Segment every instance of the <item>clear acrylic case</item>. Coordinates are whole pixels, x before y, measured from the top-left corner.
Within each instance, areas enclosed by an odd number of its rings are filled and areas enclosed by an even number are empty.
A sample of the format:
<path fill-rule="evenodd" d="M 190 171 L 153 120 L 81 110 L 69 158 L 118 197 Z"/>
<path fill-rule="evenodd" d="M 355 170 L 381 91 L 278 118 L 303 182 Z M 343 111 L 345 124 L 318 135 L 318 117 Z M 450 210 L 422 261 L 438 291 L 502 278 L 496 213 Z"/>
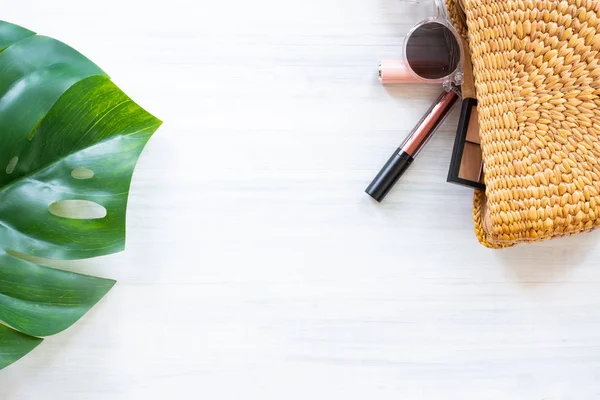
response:
<path fill-rule="evenodd" d="M 463 69 L 464 51 L 460 35 L 455 29 L 448 16 L 445 5 L 443 0 L 433 0 L 435 4 L 435 15 L 419 22 L 407 33 L 402 48 L 402 61 L 388 61 L 388 63 L 393 63 L 395 68 L 402 68 L 402 74 L 406 75 L 406 82 L 441 83 L 447 91 L 454 85 L 462 85 L 464 76 Z M 440 78 L 434 79 L 424 78 L 416 73 L 409 65 L 407 55 L 407 49 L 412 34 L 424 25 L 433 23 L 436 23 L 444 26 L 454 37 L 456 41 L 459 54 L 449 56 L 454 57 L 458 57 L 457 67 L 447 75 Z M 398 0 L 405 3 L 431 3 L 432 0 Z M 383 61 L 380 70 L 380 78 L 382 78 L 382 68 L 385 68 Z M 404 62 L 404 66 L 400 65 Z"/>

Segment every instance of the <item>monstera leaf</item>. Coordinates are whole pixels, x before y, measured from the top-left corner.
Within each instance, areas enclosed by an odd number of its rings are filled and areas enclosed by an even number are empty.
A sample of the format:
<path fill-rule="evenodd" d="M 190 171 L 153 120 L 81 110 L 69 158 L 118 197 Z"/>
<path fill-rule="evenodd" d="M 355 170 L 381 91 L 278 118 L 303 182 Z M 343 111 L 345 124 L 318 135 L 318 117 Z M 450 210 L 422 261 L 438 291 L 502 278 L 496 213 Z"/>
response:
<path fill-rule="evenodd" d="M 55 259 L 79 259 L 108 254 L 123 250 L 125 238 L 125 217 L 129 187 L 135 164 L 144 146 L 161 122 L 138 106 L 117 87 L 102 70 L 78 52 L 60 42 L 0 20 L 0 369 L 14 362 L 42 342 L 42 337 L 55 334 L 71 326 L 110 290 L 114 281 L 41 266 L 31 262 L 31 256 Z"/>

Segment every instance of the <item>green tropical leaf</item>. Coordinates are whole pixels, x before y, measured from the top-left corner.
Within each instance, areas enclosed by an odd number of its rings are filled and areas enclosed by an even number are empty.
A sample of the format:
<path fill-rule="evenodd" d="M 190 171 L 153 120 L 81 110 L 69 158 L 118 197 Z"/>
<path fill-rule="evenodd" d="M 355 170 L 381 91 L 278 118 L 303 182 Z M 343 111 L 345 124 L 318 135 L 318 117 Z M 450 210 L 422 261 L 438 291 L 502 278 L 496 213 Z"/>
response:
<path fill-rule="evenodd" d="M 12 24 L 5 22 L 0 21 L 0 50 L 3 50 L 12 44 L 22 39 L 35 35 L 35 33 L 22 27 Z"/>
<path fill-rule="evenodd" d="M 43 341 L 41 339 L 23 334 L 0 324 L 0 369 L 6 367 L 19 359 L 32 350 Z"/>
<path fill-rule="evenodd" d="M 117 87 L 102 70 L 81 54 L 64 44 L 9 23 L 0 21 L 0 324 L 0 369 L 12 363 L 36 347 L 44 336 L 53 335 L 69 327 L 79 319 L 112 288 L 114 281 L 41 266 L 27 260 L 29 256 L 57 259 L 80 259 L 109 254 L 123 250 L 125 241 L 125 217 L 130 181 L 138 158 L 146 143 L 161 122 L 136 104 Z"/>

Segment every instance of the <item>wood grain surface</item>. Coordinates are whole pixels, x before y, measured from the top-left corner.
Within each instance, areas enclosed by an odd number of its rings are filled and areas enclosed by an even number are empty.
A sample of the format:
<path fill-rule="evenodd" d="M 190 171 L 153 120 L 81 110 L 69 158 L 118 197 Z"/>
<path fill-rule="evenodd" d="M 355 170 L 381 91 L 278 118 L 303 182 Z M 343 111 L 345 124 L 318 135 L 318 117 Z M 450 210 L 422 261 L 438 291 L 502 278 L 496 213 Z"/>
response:
<path fill-rule="evenodd" d="M 165 121 L 140 159 L 131 188 L 125 253 L 60 266 L 119 280 L 114 290 L 73 328 L 48 340 L 26 358 L 0 372 L 0 400 L 277 399 L 402 399 L 595 399 L 600 398 L 600 235 L 595 233 L 499 251 L 488 250 L 476 243 L 471 220 L 471 190 L 445 182 L 458 114 L 456 109 L 383 204 L 375 204 L 363 192 L 369 181 L 439 93 L 440 87 L 419 85 L 384 88 L 375 80 L 377 60 L 399 55 L 404 33 L 430 10 L 424 5 L 407 5 L 398 0 L 212 1 L 203 0 L 135 1 L 30 0 L 3 4 L 2 18 L 67 42 L 99 64 L 127 94 Z"/>

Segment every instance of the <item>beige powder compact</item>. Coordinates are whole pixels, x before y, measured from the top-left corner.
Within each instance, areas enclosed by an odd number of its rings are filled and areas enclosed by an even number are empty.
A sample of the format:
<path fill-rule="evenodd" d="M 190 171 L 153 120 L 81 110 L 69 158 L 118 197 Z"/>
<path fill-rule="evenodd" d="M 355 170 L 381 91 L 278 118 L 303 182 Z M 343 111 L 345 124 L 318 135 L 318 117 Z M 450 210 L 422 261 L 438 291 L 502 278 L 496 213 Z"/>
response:
<path fill-rule="evenodd" d="M 485 190 L 483 175 L 483 171 L 482 154 L 480 144 L 477 108 L 477 101 L 471 98 L 467 98 L 463 100 L 456 138 L 454 145 L 447 181 L 483 190 Z"/>

